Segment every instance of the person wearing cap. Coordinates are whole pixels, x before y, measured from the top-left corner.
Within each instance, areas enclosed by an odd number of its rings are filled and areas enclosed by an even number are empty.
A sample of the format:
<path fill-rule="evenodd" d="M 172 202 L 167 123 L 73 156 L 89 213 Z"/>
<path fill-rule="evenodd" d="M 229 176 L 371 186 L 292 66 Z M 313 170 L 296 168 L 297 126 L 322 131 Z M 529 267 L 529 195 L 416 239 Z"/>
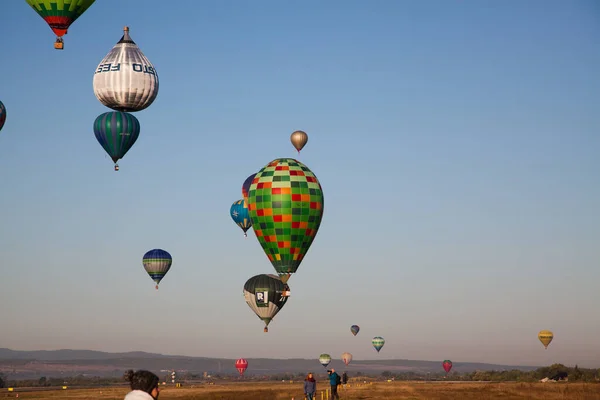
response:
<path fill-rule="evenodd" d="M 125 380 L 130 383 L 131 391 L 126 395 L 124 400 L 157 400 L 159 395 L 159 377 L 152 372 L 144 370 L 139 370 L 135 372 L 132 370 L 127 370 L 124 375 Z"/>
<path fill-rule="evenodd" d="M 313 376 L 313 372 L 309 372 L 304 382 L 304 393 L 306 397 L 307 400 L 314 400 L 316 395 L 316 381 Z"/>

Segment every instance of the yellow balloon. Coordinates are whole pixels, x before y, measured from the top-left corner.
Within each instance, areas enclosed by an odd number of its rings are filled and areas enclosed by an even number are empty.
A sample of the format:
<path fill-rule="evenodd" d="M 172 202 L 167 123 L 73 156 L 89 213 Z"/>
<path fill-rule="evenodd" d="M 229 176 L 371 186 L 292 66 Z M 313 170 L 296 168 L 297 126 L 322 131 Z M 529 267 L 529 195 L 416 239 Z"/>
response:
<path fill-rule="evenodd" d="M 548 345 L 550 344 L 554 337 L 552 332 L 548 330 L 543 330 L 538 333 L 538 338 L 547 350 Z"/>

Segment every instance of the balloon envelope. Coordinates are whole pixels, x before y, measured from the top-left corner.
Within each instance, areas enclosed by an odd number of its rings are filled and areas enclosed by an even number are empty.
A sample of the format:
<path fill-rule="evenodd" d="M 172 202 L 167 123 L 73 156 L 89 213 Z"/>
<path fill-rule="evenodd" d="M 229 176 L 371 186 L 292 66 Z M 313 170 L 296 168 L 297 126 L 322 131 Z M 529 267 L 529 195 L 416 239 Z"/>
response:
<path fill-rule="evenodd" d="M 158 290 L 158 285 L 170 269 L 172 264 L 172 258 L 170 254 L 166 251 L 161 249 L 154 249 L 145 253 L 143 257 L 143 264 L 144 268 L 151 278 L 153 280 L 156 282 L 156 287 Z"/>
<path fill-rule="evenodd" d="M 360 327 L 357 325 L 352 325 L 350 329 L 352 334 L 353 334 L 355 337 L 360 330 Z"/>
<path fill-rule="evenodd" d="M 230 209 L 230 214 L 233 220 L 243 231 L 245 236 L 247 236 L 246 231 L 252 227 L 246 202 L 242 199 L 234 202 Z"/>
<path fill-rule="evenodd" d="M 328 354 L 324 353 L 319 356 L 319 361 L 323 367 L 327 367 L 327 366 L 331 361 L 331 356 Z"/>
<path fill-rule="evenodd" d="M 448 373 L 449 373 L 452 367 L 452 362 L 449 360 L 444 360 L 442 364 L 443 368 L 447 374 Z"/>
<path fill-rule="evenodd" d="M 159 81 L 156 69 L 131 38 L 129 34 L 129 28 L 125 27 L 124 34 L 120 40 L 102 60 L 96 69 L 93 80 L 94 94 L 103 105 L 117 111 L 134 112 L 143 110 L 150 106 L 157 97 L 159 88 Z"/>
<path fill-rule="evenodd" d="M 542 344 L 543 344 L 546 349 L 553 339 L 553 334 L 551 331 L 547 330 L 543 330 L 538 333 L 538 338 Z"/>
<path fill-rule="evenodd" d="M 115 163 L 125 155 L 135 143 L 140 133 L 140 124 L 136 117 L 131 114 L 122 112 L 113 112 L 104 113 L 97 117 L 94 123 L 94 133 L 97 139 L 100 144 Z"/>
<path fill-rule="evenodd" d="M 289 287 L 282 282 L 276 275 L 271 275 L 262 274 L 251 277 L 244 285 L 244 297 L 247 304 L 254 312 L 265 324 L 265 332 L 268 331 L 267 327 L 276 314 L 284 307 L 289 295 Z"/>
<path fill-rule="evenodd" d="M 37 13 L 45 20 L 57 37 L 61 37 L 66 34 L 68 29 L 72 23 L 76 20 L 93 4 L 95 0 L 25 0 L 33 9 Z"/>
<path fill-rule="evenodd" d="M 3 127 L 6 120 L 6 116 L 7 114 L 6 109 L 3 103 L 0 100 L 0 131 L 1 131 Z"/>
<path fill-rule="evenodd" d="M 300 130 L 292 133 L 290 137 L 290 140 L 293 145 L 298 152 L 299 153 L 303 148 L 306 144 L 308 140 L 308 136 L 305 131 L 301 131 Z"/>
<path fill-rule="evenodd" d="M 250 175 L 244 182 L 242 186 L 242 193 L 244 200 L 248 201 L 248 194 L 250 186 L 252 182 L 256 175 L 256 173 Z"/>
<path fill-rule="evenodd" d="M 352 354 L 347 352 L 344 352 L 342 355 L 342 360 L 345 364 L 347 367 L 352 360 Z"/>
<path fill-rule="evenodd" d="M 378 353 L 384 345 L 385 344 L 385 340 L 381 337 L 374 337 L 372 340 L 372 344 L 375 349 L 376 349 Z"/>
<path fill-rule="evenodd" d="M 309 249 L 319 229 L 323 215 L 324 199 L 322 188 L 317 178 L 308 167 L 294 159 L 284 158 L 272 161 L 258 172 L 250 187 L 248 199 L 248 207 L 253 228 L 257 238 L 267 256 L 278 274 L 285 275 L 282 279 L 286 282 L 290 274 L 296 272 Z"/>
<path fill-rule="evenodd" d="M 238 371 L 239 371 L 240 375 L 243 375 L 248 366 L 248 361 L 245 359 L 241 358 L 235 361 L 235 366 Z"/>

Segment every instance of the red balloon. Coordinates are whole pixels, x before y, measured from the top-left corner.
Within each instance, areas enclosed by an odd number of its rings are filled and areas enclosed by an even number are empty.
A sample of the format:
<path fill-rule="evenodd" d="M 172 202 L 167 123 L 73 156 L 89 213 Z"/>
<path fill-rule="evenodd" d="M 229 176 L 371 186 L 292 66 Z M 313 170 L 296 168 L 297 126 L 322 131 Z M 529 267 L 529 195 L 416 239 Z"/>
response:
<path fill-rule="evenodd" d="M 444 360 L 442 365 L 446 373 L 449 373 L 452 367 L 452 362 L 449 360 Z"/>
<path fill-rule="evenodd" d="M 241 358 L 237 360 L 236 359 L 235 366 L 238 371 L 239 371 L 240 375 L 243 375 L 248 366 L 248 361 L 245 359 Z"/>

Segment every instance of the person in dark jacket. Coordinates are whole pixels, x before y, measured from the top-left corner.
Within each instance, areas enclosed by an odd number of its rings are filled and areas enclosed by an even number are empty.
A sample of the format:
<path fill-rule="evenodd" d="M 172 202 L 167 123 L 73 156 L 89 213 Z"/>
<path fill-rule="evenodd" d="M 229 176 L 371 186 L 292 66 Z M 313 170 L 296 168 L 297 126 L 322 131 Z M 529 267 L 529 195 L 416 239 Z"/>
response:
<path fill-rule="evenodd" d="M 330 399 L 333 400 L 334 398 L 339 399 L 339 395 L 337 392 L 338 385 L 339 385 L 341 380 L 339 376 L 335 371 L 335 369 L 332 369 L 328 371 L 331 390 L 331 395 Z"/>
<path fill-rule="evenodd" d="M 347 384 L 348 380 L 348 377 L 346 372 L 344 371 L 342 375 L 342 382 L 344 385 Z"/>
<path fill-rule="evenodd" d="M 304 393 L 307 399 L 308 400 L 315 400 L 317 387 L 316 389 L 316 381 L 313 376 L 313 372 L 309 372 L 304 382 Z"/>

